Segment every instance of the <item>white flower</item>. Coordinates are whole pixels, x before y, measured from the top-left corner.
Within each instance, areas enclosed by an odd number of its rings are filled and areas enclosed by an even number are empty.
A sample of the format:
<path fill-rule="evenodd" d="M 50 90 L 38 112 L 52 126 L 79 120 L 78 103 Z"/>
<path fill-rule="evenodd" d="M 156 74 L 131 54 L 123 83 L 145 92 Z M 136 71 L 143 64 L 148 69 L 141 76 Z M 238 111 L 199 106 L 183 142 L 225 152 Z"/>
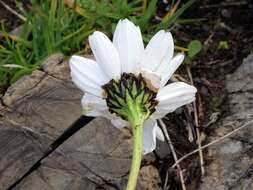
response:
<path fill-rule="evenodd" d="M 102 87 L 112 79 L 119 80 L 123 73 L 132 73 L 137 76 L 141 74 L 147 83 L 157 92 L 156 99 L 159 104 L 155 107 L 155 111 L 144 124 L 143 135 L 143 153 L 145 154 L 154 150 L 156 146 L 156 138 L 164 140 L 163 134 L 157 123 L 156 119 L 162 118 L 168 113 L 172 112 L 178 108 L 195 100 L 196 88 L 183 82 L 176 82 L 166 85 L 171 76 L 184 60 L 184 54 L 180 53 L 174 55 L 174 43 L 171 33 L 162 30 L 155 34 L 145 49 L 143 43 L 140 29 L 127 19 L 118 22 L 113 38 L 113 42 L 104 34 L 100 32 L 94 32 L 89 38 L 89 42 L 96 61 L 78 56 L 72 56 L 70 60 L 71 75 L 73 81 L 85 94 L 82 99 L 83 114 L 89 116 L 101 116 L 111 120 L 112 124 L 119 128 L 129 125 L 128 122 L 109 112 L 105 99 L 106 93 Z"/>

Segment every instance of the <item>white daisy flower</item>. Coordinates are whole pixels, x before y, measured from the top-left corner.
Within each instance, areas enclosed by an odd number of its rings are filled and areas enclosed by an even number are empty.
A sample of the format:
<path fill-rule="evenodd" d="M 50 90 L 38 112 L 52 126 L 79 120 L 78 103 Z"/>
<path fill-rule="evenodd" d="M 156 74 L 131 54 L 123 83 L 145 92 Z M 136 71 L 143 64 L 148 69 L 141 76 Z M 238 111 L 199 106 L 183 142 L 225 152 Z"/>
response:
<path fill-rule="evenodd" d="M 119 128 L 128 126 L 131 119 L 145 115 L 144 119 L 143 136 L 143 154 L 151 152 L 156 148 L 156 138 L 164 140 L 163 134 L 157 123 L 156 119 L 162 118 L 168 113 L 172 112 L 178 108 L 195 100 L 196 88 L 183 82 L 176 82 L 165 85 L 175 71 L 184 60 L 184 54 L 180 53 L 174 55 L 174 43 L 171 33 L 162 30 L 154 35 L 146 47 L 144 47 L 140 28 L 128 20 L 124 19 L 119 21 L 116 27 L 112 41 L 103 33 L 96 31 L 89 38 L 89 43 L 96 61 L 86 58 L 73 55 L 70 60 L 71 76 L 74 83 L 85 93 L 82 99 L 83 114 L 89 116 L 101 116 L 110 120 L 115 127 Z"/>

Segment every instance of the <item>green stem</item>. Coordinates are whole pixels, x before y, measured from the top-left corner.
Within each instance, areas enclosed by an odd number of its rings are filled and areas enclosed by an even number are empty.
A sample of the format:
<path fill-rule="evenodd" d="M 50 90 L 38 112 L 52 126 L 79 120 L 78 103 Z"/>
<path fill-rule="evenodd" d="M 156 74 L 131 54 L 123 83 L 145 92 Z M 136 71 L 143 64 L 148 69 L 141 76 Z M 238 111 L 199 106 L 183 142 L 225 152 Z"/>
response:
<path fill-rule="evenodd" d="M 126 190 L 135 190 L 136 185 L 141 164 L 142 154 L 142 140 L 143 126 L 143 122 L 131 122 L 132 126 L 133 136 L 133 155 L 132 160 L 130 173 Z"/>

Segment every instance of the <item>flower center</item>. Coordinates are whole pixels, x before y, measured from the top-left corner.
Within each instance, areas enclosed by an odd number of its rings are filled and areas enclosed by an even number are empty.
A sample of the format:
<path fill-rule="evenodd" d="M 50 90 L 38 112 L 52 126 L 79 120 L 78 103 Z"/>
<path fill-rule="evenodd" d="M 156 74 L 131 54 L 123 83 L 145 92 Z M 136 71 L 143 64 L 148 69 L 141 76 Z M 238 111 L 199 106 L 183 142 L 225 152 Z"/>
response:
<path fill-rule="evenodd" d="M 112 80 L 103 86 L 103 88 L 107 94 L 106 100 L 108 108 L 111 113 L 115 113 L 123 119 L 128 121 L 132 121 L 138 117 L 144 118 L 142 119 L 145 120 L 155 111 L 155 106 L 159 103 L 155 99 L 157 93 L 148 88 L 146 83 L 144 79 L 141 74 L 137 77 L 133 74 L 123 73 L 121 77 L 118 81 Z"/>

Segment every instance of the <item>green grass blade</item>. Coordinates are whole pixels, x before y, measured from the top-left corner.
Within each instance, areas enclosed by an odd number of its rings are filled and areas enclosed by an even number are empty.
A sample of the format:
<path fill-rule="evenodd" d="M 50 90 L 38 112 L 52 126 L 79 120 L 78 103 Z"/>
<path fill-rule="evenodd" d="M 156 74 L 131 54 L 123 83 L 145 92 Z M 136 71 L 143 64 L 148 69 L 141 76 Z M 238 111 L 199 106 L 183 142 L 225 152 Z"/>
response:
<path fill-rule="evenodd" d="M 148 5 L 148 7 L 140 18 L 137 22 L 137 23 L 144 31 L 147 28 L 148 24 L 148 23 L 150 19 L 155 13 L 156 8 L 157 0 L 151 0 Z"/>
<path fill-rule="evenodd" d="M 166 29 L 170 27 L 173 23 L 174 24 L 181 15 L 197 1 L 195 0 L 190 0 L 186 3 L 171 16 L 169 17 L 165 17 L 158 26 L 157 29 L 158 30 L 162 29 Z"/>

